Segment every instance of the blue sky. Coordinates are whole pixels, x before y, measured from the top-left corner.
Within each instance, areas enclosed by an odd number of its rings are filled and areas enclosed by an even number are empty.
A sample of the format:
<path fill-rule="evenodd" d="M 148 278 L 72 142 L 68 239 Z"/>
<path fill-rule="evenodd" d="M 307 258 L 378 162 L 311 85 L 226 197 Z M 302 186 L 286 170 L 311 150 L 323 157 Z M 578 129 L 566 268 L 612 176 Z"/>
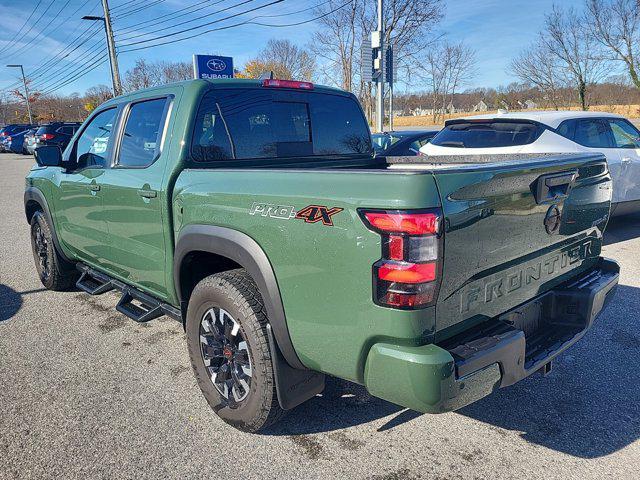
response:
<path fill-rule="evenodd" d="M 511 58 L 532 40 L 544 21 L 544 14 L 552 8 L 554 0 L 445 0 L 446 15 L 438 30 L 447 33 L 452 41 L 463 40 L 477 50 L 478 73 L 468 87 L 495 86 L 513 81 L 506 71 Z M 80 20 L 81 15 L 101 15 L 101 0 L 0 0 L 0 90 L 15 83 L 19 70 L 3 67 L 8 63 L 24 63 L 27 76 L 66 46 L 69 40 L 75 38 L 88 28 L 99 30 L 100 25 Z M 241 65 L 259 51 L 269 38 L 287 38 L 301 45 L 307 44 L 316 27 L 312 22 L 299 26 L 275 29 L 267 27 L 247 26 L 205 34 L 180 43 L 119 54 L 121 75 L 140 57 L 153 60 L 191 61 L 192 53 L 216 53 L 233 56 L 237 65 Z M 145 0 L 149 8 L 137 12 L 133 11 L 146 3 L 142 0 L 110 0 L 116 33 L 121 45 L 148 37 L 129 38 L 144 30 L 129 27 L 198 3 L 198 0 Z M 269 0 L 249 1 L 244 5 L 207 17 L 206 15 L 226 7 L 239 4 L 242 0 L 202 1 L 202 8 L 171 22 L 147 27 L 146 30 L 159 30 L 154 35 L 218 19 L 268 2 Z M 104 40 L 104 35 L 97 35 L 71 54 L 68 59 L 84 54 L 84 61 L 75 64 L 60 60 L 46 67 L 34 76 L 34 86 L 45 91 L 56 86 L 76 69 L 75 76 L 83 72 L 82 63 L 100 60 L 87 47 Z M 110 85 L 109 65 L 105 63 L 84 76 L 59 89 L 56 93 L 84 92 L 88 87 L 101 83 Z M 230 24 L 256 15 L 277 15 L 300 11 L 312 5 L 312 0 L 286 0 L 281 3 L 211 27 Z M 260 22 L 287 23 L 306 20 L 312 17 L 312 12 L 308 11 L 284 17 L 261 18 Z M 555 0 L 565 6 L 573 5 L 580 9 L 584 0 Z M 193 19 L 198 17 L 199 21 L 170 29 L 171 24 Z M 39 1 L 40 5 L 25 28 L 21 29 Z M 18 42 L 6 49 L 8 42 L 15 38 Z M 36 47 L 26 45 L 31 40 Z M 31 26 L 31 31 L 21 38 Z M 46 11 L 41 20 L 36 21 Z"/>

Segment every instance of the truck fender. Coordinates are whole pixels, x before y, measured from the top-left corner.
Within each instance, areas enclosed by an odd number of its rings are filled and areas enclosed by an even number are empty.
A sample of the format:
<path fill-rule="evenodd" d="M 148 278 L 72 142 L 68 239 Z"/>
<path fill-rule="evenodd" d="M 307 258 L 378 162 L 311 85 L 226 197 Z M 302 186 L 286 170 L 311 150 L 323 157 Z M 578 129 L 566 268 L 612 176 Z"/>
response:
<path fill-rule="evenodd" d="M 48 223 L 51 227 L 52 238 L 59 255 L 66 261 L 70 263 L 74 262 L 66 256 L 60 245 L 55 226 L 48 204 L 44 195 L 38 188 L 30 186 L 32 187 L 26 187 L 24 194 L 24 203 L 26 219 L 30 223 L 32 217 L 36 210 L 32 209 L 33 202 L 37 203 L 42 208 L 36 209 L 42 211 Z"/>
<path fill-rule="evenodd" d="M 289 334 L 279 289 L 272 267 L 266 255 L 259 245 L 252 238 L 245 234 L 229 228 L 207 225 L 189 225 L 182 230 L 176 243 L 174 258 L 174 283 L 178 297 L 182 301 L 186 300 L 181 284 L 181 271 L 185 257 L 192 252 L 207 252 L 228 258 L 243 267 L 249 273 L 256 283 L 261 294 L 275 338 L 285 358 L 293 367 L 305 369 L 294 350 Z"/>
<path fill-rule="evenodd" d="M 229 258 L 244 268 L 254 279 L 262 296 L 269 320 L 268 331 L 280 405 L 285 409 L 289 409 L 319 393 L 324 387 L 324 375 L 307 369 L 302 363 L 295 352 L 289 333 L 279 289 L 273 269 L 265 253 L 255 240 L 243 233 L 229 228 L 207 225 L 189 225 L 183 229 L 176 242 L 173 273 L 176 292 L 181 302 L 185 302 L 181 286 L 181 270 L 185 257 L 191 252 L 206 252 Z"/>

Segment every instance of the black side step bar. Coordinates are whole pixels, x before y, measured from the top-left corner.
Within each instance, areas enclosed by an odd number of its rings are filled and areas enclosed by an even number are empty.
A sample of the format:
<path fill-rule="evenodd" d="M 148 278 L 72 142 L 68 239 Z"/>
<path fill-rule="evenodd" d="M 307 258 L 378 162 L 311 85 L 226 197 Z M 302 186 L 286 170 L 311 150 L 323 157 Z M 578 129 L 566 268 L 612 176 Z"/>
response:
<path fill-rule="evenodd" d="M 113 283 L 111 278 L 99 272 L 90 270 L 89 268 L 81 268 L 81 276 L 77 282 L 76 287 L 91 295 L 99 295 L 112 290 L 117 287 Z"/>
<path fill-rule="evenodd" d="M 149 321 L 164 315 L 168 316 L 182 322 L 182 316 L 180 310 L 153 297 L 133 287 L 82 264 L 78 264 L 77 268 L 82 272 L 82 274 L 76 285 L 80 289 L 92 295 L 98 295 L 116 289 L 122 292 L 122 296 L 115 309 L 137 322 L 141 323 Z"/>

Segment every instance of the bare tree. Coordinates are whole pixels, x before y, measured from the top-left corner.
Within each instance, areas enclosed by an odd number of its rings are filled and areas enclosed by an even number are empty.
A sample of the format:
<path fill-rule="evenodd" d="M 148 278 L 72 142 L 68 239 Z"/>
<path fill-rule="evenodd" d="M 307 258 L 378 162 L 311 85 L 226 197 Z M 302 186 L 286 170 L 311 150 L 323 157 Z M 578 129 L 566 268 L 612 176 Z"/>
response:
<path fill-rule="evenodd" d="M 354 86 L 358 86 L 360 51 L 363 42 L 376 27 L 376 3 L 365 0 L 355 0 L 342 8 L 335 10 L 344 2 L 336 0 L 319 1 L 315 14 L 323 17 L 318 20 L 322 28 L 314 35 L 311 49 L 324 63 L 324 73 L 332 83 L 350 91 L 354 91 Z M 423 50 L 432 40 L 432 29 L 443 17 L 443 0 L 386 0 L 385 8 L 384 42 L 394 45 L 399 64 L 407 65 L 410 59 Z"/>
<path fill-rule="evenodd" d="M 585 23 L 589 25 L 590 31 L 594 38 L 610 51 L 613 59 L 623 62 L 627 69 L 630 77 L 635 86 L 640 88 L 640 78 L 639 74 L 640 64 L 640 7 L 637 0 L 587 0 L 587 8 L 585 16 Z"/>
<path fill-rule="evenodd" d="M 314 14 L 319 17 L 318 21 L 321 27 L 313 36 L 311 43 L 311 50 L 321 61 L 321 69 L 326 82 L 340 87 L 348 91 L 353 91 L 354 78 L 357 73 L 356 67 L 362 42 L 366 34 L 362 25 L 362 20 L 365 16 L 365 0 L 355 0 L 344 7 L 337 9 L 344 3 L 340 0 L 329 0 L 325 2 L 318 2 Z"/>
<path fill-rule="evenodd" d="M 91 87 L 87 90 L 84 97 L 84 109 L 89 113 L 90 113 L 101 104 L 110 99 L 113 98 L 113 92 L 111 88 L 103 84 Z"/>
<path fill-rule="evenodd" d="M 551 105 L 557 110 L 560 105 L 559 89 L 566 84 L 566 78 L 563 78 L 562 71 L 558 58 L 549 51 L 548 46 L 543 43 L 538 41 L 536 44 L 522 51 L 520 55 L 511 61 L 510 68 L 512 73 L 525 83 L 537 87 Z"/>
<path fill-rule="evenodd" d="M 162 61 L 156 62 L 149 62 L 142 58 L 136 60 L 134 67 L 126 72 L 123 84 L 125 91 L 129 92 L 141 89 L 182 80 L 186 80 L 193 77 L 193 73 L 191 64 L 187 62 L 166 62 Z"/>
<path fill-rule="evenodd" d="M 262 65 L 268 70 L 273 70 L 277 78 L 288 79 L 312 80 L 315 69 L 315 59 L 306 49 L 299 47 L 286 39 L 272 39 L 267 42 L 265 47 L 258 55 L 255 62 Z"/>
<path fill-rule="evenodd" d="M 475 72 L 476 58 L 475 51 L 463 43 L 452 43 L 447 40 L 443 40 L 434 45 L 426 51 L 424 59 L 420 64 L 421 75 L 429 89 L 431 99 L 433 122 L 436 123 L 439 115 L 444 113 L 448 104 L 458 90 L 472 78 Z"/>
<path fill-rule="evenodd" d="M 393 45 L 396 51 L 398 61 L 406 66 L 420 53 L 431 44 L 435 43 L 432 33 L 433 28 L 443 18 L 444 6 L 442 0 L 386 0 L 385 5 L 385 43 Z M 368 2 L 371 17 L 370 24 L 374 25 L 375 8 L 373 8 L 374 2 Z"/>
<path fill-rule="evenodd" d="M 565 11 L 554 5 L 552 12 L 546 16 L 544 28 L 539 37 L 539 42 L 558 62 L 561 68 L 565 71 L 577 90 L 580 105 L 583 110 L 588 110 L 587 97 L 587 85 L 597 82 L 605 73 L 605 65 L 598 49 L 597 41 L 587 30 L 582 19 L 572 8 Z"/>

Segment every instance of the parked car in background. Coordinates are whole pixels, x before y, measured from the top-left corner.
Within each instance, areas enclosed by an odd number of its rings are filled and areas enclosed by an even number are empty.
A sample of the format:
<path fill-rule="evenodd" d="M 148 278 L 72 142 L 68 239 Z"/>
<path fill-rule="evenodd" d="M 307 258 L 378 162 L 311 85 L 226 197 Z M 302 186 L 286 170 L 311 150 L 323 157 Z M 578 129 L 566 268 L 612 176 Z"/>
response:
<path fill-rule="evenodd" d="M 418 155 L 421 147 L 430 141 L 438 132 L 438 130 L 408 130 L 406 131 L 397 131 L 372 134 L 372 139 L 374 150 L 376 155 L 393 156 L 413 156 Z"/>
<path fill-rule="evenodd" d="M 9 124 L 2 127 L 0 127 L 0 137 L 8 136 L 12 133 L 34 127 L 34 125 L 26 124 Z"/>
<path fill-rule="evenodd" d="M 23 143 L 23 149 L 22 153 L 26 155 L 33 155 L 35 150 L 35 134 L 38 128 L 29 129 L 24 136 Z"/>
<path fill-rule="evenodd" d="M 40 126 L 36 133 L 35 148 L 45 145 L 56 145 L 62 150 L 64 150 L 77 130 L 80 128 L 81 123 L 75 122 L 55 122 Z"/>
<path fill-rule="evenodd" d="M 0 129 L 0 152 L 5 152 L 9 151 L 8 146 L 9 138 L 14 134 L 22 132 L 36 126 L 28 124 L 8 124 Z"/>
<path fill-rule="evenodd" d="M 10 135 L 5 136 L 6 151 L 14 153 L 24 153 L 23 147 L 25 135 L 33 129 L 25 129 L 23 130 L 14 132 Z"/>
<path fill-rule="evenodd" d="M 10 140 L 10 137 L 8 136 L 0 136 L 0 153 L 3 153 L 8 151 L 8 146 L 7 146 Z"/>
<path fill-rule="evenodd" d="M 420 153 L 427 156 L 508 154 L 519 153 L 555 153 L 600 152 L 606 155 L 613 181 L 612 215 L 622 215 L 640 211 L 640 132 L 631 122 L 619 115 L 600 112 L 566 111 L 537 111 L 473 116 L 447 121 L 444 128 L 431 141 L 420 149 Z"/>

